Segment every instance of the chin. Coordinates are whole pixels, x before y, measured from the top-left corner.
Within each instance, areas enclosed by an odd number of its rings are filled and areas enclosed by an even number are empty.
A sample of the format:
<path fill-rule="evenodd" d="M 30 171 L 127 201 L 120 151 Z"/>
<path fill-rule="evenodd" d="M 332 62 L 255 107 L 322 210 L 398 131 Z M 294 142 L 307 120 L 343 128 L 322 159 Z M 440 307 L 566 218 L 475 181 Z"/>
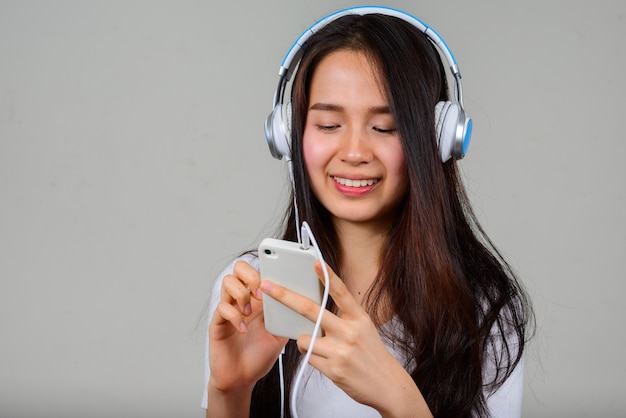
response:
<path fill-rule="evenodd" d="M 356 224 L 377 224 L 384 223 L 386 224 L 391 221 L 391 219 L 388 214 L 377 213 L 373 213 L 365 211 L 359 211 L 354 209 L 350 210 L 344 210 L 339 211 L 331 212 L 335 220 L 339 222 L 344 222 Z"/>

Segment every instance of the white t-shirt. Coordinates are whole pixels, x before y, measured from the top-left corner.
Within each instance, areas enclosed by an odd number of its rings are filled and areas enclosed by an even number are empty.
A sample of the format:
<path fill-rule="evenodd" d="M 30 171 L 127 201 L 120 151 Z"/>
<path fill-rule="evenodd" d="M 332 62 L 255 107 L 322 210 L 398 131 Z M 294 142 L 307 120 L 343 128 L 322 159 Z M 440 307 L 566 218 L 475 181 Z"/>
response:
<path fill-rule="evenodd" d="M 296 395 L 298 418 L 316 418 L 322 416 L 326 418 L 353 416 L 365 418 L 380 418 L 380 414 L 375 409 L 355 401 L 329 379 L 310 365 L 306 365 L 305 378 Z M 520 418 L 522 401 L 523 385 L 523 361 L 521 361 L 511 375 L 497 391 L 486 399 L 491 416 L 497 418 Z M 224 275 L 232 273 L 235 262 L 239 260 L 246 261 L 258 270 L 258 258 L 250 253 L 236 259 L 226 268 L 215 282 L 211 297 L 208 316 L 209 321 L 219 302 L 220 288 Z M 207 336 L 207 348 L 205 352 L 205 374 L 201 407 L 207 409 L 207 387 L 210 373 L 208 359 L 208 333 Z M 398 351 L 395 350 L 391 341 L 383 338 L 388 350 L 400 361 L 404 364 Z M 394 326 L 393 320 L 382 327 Z M 489 374 L 491 365 L 487 365 L 487 374 Z"/>

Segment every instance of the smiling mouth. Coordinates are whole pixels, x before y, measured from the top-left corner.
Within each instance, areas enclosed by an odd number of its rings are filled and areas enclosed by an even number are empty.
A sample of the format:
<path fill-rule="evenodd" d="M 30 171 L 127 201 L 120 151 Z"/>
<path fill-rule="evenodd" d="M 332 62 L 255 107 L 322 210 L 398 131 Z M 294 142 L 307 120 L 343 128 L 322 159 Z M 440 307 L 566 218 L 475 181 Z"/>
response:
<path fill-rule="evenodd" d="M 333 179 L 339 184 L 344 186 L 357 188 L 362 187 L 372 186 L 374 184 L 378 183 L 379 179 L 367 179 L 355 180 L 349 179 L 333 176 Z"/>

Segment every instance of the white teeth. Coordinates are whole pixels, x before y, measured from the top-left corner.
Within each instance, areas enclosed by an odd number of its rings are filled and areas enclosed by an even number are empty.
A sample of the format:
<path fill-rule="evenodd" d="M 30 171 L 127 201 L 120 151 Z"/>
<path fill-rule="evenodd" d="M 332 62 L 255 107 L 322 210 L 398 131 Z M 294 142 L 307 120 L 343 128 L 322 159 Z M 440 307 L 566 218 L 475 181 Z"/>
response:
<path fill-rule="evenodd" d="M 357 187 L 355 188 L 361 187 L 370 186 L 378 182 L 378 179 L 373 179 L 353 180 L 344 178 L 336 177 L 335 175 L 334 180 L 338 183 L 345 186 L 352 187 Z"/>

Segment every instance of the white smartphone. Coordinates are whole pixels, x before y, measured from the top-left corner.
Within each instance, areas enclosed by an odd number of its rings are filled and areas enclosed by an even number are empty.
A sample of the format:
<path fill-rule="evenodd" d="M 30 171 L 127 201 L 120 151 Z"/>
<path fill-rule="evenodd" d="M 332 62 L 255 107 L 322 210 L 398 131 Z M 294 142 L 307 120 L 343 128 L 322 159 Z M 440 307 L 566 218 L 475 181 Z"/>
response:
<path fill-rule="evenodd" d="M 261 280 L 269 280 L 304 296 L 321 305 L 323 291 L 323 286 L 314 271 L 314 264 L 317 259 L 314 248 L 303 249 L 300 243 L 270 238 L 266 238 L 260 243 L 258 252 L 259 256 Z M 274 335 L 294 339 L 303 334 L 313 335 L 315 323 L 267 295 L 263 294 L 264 317 L 266 330 Z M 321 337 L 321 328 L 317 335 Z"/>

